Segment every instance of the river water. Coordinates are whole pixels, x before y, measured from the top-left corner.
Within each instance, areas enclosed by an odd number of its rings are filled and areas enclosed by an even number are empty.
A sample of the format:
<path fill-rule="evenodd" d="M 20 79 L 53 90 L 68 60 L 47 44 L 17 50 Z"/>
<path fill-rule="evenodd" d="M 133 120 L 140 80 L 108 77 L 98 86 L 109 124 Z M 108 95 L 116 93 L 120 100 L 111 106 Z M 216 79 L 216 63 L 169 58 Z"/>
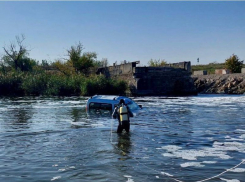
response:
<path fill-rule="evenodd" d="M 245 158 L 245 96 L 211 95 L 200 95 L 193 97 L 143 97 L 133 98 L 137 103 L 143 105 L 143 109 L 131 119 L 131 130 L 129 134 L 124 133 L 120 135 L 116 134 L 117 121 L 108 117 L 88 117 L 85 108 L 87 97 L 81 97 L 50 98 L 40 97 L 0 98 L 0 181 L 22 182 L 69 181 L 76 182 L 97 181 L 140 182 L 157 181 L 172 182 L 176 181 L 183 182 L 203 181 L 208 178 L 213 182 L 245 182 L 245 166 L 242 162 Z"/>

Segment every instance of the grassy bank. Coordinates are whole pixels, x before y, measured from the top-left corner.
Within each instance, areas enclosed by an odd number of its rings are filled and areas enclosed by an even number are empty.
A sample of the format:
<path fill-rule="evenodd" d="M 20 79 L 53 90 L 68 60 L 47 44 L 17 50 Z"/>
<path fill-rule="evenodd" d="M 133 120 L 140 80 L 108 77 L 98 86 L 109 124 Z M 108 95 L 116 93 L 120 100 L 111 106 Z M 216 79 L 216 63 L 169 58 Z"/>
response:
<path fill-rule="evenodd" d="M 225 63 L 210 63 L 206 65 L 194 65 L 190 66 L 192 67 L 192 72 L 202 70 L 206 70 L 208 74 L 215 74 L 215 70 L 218 69 L 224 69 L 226 68 Z M 242 67 L 245 68 L 245 64 L 243 64 Z"/>
<path fill-rule="evenodd" d="M 223 69 L 225 68 L 225 64 L 223 63 L 210 63 L 206 65 L 192 65 L 192 72 L 202 70 L 206 70 L 208 74 L 214 74 L 216 69 Z"/>
<path fill-rule="evenodd" d="M 68 76 L 67 75 L 50 73 L 43 72 L 35 73 L 31 72 L 27 73 L 23 72 L 9 72 L 6 74 L 0 74 L 0 96 L 13 96 L 36 95 L 61 96 L 66 96 L 79 95 L 88 96 L 96 94 L 113 94 L 120 95 L 124 94 L 127 88 L 127 84 L 125 81 L 112 79 L 108 79 L 103 76 L 93 75 L 95 76 L 86 77 L 81 74 L 77 74 Z"/>

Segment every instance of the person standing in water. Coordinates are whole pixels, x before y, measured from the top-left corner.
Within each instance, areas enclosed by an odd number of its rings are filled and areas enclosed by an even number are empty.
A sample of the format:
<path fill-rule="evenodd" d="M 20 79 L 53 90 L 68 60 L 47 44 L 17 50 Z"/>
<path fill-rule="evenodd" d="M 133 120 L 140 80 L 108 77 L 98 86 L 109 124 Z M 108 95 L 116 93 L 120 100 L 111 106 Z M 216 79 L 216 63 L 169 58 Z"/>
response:
<path fill-rule="evenodd" d="M 129 133 L 130 127 L 130 117 L 133 117 L 133 113 L 132 113 L 127 105 L 126 105 L 124 100 L 122 99 L 121 99 L 118 106 L 116 106 L 113 112 L 112 116 L 114 119 L 118 118 L 118 122 L 119 122 L 117 130 L 117 133 L 122 133 L 123 129 L 125 129 L 127 133 L 128 131 Z"/>

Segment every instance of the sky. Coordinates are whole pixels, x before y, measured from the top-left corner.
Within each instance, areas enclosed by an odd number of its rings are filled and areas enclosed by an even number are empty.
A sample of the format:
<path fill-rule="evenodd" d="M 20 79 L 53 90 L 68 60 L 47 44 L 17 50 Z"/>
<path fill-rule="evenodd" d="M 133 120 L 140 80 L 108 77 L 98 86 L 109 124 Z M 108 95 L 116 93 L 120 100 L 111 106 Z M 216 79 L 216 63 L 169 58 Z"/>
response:
<path fill-rule="evenodd" d="M 66 58 L 67 51 L 71 46 L 76 45 L 81 42 L 85 49 L 82 52 L 96 52 L 99 60 L 106 58 L 111 66 L 114 62 L 120 63 L 124 60 L 129 62 L 136 61 L 140 61 L 140 65 L 146 65 L 150 59 L 163 59 L 169 63 L 175 63 L 185 61 L 191 61 L 191 65 L 214 63 L 212 62 L 222 63 L 233 54 L 236 54 L 241 60 L 245 60 L 245 1 L 224 1 L 220 2 L 208 1 L 189 1 L 185 2 L 177 1 L 173 2 L 169 1 L 95 1 L 76 1 L 70 2 L 66 1 L 54 2 L 45 1 L 27 2 L 14 2 L 0 1 L 0 56 L 4 55 L 3 47 L 6 47 L 15 41 L 15 37 L 23 35 L 26 37 L 24 43 L 30 51 L 30 57 L 39 61 L 46 60 L 53 62 L 58 59 Z M 199 63 L 196 62 L 199 57 Z"/>

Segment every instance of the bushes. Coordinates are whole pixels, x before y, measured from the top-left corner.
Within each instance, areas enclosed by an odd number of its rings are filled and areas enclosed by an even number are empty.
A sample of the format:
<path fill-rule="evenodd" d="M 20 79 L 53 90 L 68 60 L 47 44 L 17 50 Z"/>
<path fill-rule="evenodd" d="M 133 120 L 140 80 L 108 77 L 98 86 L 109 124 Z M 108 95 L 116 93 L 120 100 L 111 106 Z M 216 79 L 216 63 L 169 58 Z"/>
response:
<path fill-rule="evenodd" d="M 24 90 L 26 95 L 46 95 L 59 96 L 63 96 L 80 95 L 80 89 L 83 78 L 82 76 L 68 76 L 56 74 L 51 74 L 41 73 L 43 74 L 38 74 L 33 76 L 29 75 L 23 82 L 22 87 Z"/>
<path fill-rule="evenodd" d="M 21 87 L 26 95 L 44 95 L 46 90 L 47 90 L 47 86 L 48 76 L 45 74 L 27 74 L 25 78 L 22 83 Z"/>
<path fill-rule="evenodd" d="M 82 82 L 84 79 L 84 77 L 80 75 L 71 76 L 57 75 L 52 75 L 48 81 L 47 84 L 47 88 L 45 96 L 46 95 L 52 95 L 65 96 L 76 95 L 80 95 L 81 91 L 81 86 Z"/>
<path fill-rule="evenodd" d="M 45 95 L 60 96 L 83 95 L 87 95 L 104 94 L 109 95 L 113 94 L 118 95 L 124 94 L 127 88 L 127 85 L 125 81 L 118 80 L 114 79 L 108 79 L 103 76 L 97 76 L 85 77 L 80 74 L 76 74 L 68 76 L 62 74 L 52 73 L 54 74 L 43 72 L 35 72 L 37 73 L 31 72 L 27 73 L 19 72 L 12 72 L 5 74 L 0 75 L 0 95 L 4 96 L 15 95 Z"/>
<path fill-rule="evenodd" d="M 12 95 L 23 95 L 24 93 L 23 88 L 22 90 L 21 85 L 25 76 L 24 75 L 23 73 L 11 72 L 12 73 L 4 74 L 5 75 L 0 74 L 0 95 L 7 95 L 5 96 Z"/>
<path fill-rule="evenodd" d="M 84 82 L 83 82 L 82 86 L 81 95 L 93 95 L 97 94 L 106 95 L 120 95 L 124 94 L 127 88 L 127 84 L 125 81 L 113 79 L 107 79 L 106 77 L 102 76 L 95 76 L 91 77 Z"/>

